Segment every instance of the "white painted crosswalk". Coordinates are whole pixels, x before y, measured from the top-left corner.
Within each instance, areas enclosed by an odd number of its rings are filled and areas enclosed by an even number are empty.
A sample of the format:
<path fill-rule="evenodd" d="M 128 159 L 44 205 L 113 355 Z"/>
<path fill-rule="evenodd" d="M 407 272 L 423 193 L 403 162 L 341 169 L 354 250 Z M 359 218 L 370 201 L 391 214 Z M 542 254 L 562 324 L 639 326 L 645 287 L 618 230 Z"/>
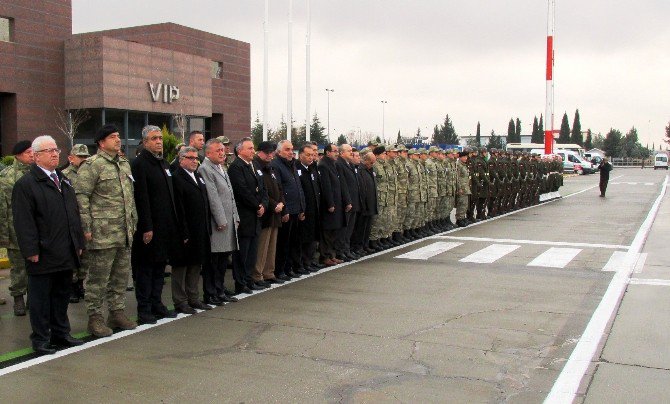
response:
<path fill-rule="evenodd" d="M 472 254 L 471 254 L 460 260 L 461 262 L 482 263 L 492 263 L 512 252 L 520 247 L 520 245 L 498 244 L 493 244 L 489 246 Z"/>
<path fill-rule="evenodd" d="M 458 238 L 461 241 L 435 242 L 394 257 L 398 259 L 423 260 L 438 260 L 443 262 L 451 257 L 457 262 L 472 264 L 492 264 L 498 262 L 509 263 L 531 267 L 557 268 L 562 269 L 566 268 L 609 271 L 618 271 L 624 266 L 633 268 L 635 273 L 641 273 L 646 259 L 646 253 L 636 254 L 627 252 L 628 246 L 579 243 L 580 248 L 576 248 L 578 243 L 568 243 L 548 241 L 543 242 L 539 241 L 478 238 Z M 588 250 L 581 259 L 576 259 L 584 250 Z M 544 249 L 538 250 L 539 245 L 546 245 Z M 532 253 L 527 251 L 532 248 Z"/>

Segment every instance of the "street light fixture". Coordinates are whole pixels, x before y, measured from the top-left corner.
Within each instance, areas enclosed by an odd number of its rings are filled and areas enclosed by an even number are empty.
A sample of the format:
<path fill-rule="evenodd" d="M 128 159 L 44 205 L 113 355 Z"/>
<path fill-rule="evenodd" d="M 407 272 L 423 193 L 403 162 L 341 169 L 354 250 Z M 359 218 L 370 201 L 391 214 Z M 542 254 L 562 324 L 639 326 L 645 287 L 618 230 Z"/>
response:
<path fill-rule="evenodd" d="M 327 134 L 330 140 L 330 133 L 329 114 L 329 99 L 330 93 L 334 92 L 336 90 L 326 88 L 325 90 L 327 93 L 327 125 L 328 127 Z"/>
<path fill-rule="evenodd" d="M 384 129 L 385 121 L 385 104 L 388 104 L 388 101 L 384 100 L 381 100 L 382 106 L 382 140 L 384 143 L 385 139 L 385 127 Z"/>

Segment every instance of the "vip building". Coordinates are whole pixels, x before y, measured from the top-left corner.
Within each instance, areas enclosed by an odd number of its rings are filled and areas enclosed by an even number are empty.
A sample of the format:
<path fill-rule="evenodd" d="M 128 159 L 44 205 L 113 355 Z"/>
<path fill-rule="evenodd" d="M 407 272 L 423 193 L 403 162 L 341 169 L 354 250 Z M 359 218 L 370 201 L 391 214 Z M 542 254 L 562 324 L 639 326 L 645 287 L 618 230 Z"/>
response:
<path fill-rule="evenodd" d="M 93 134 L 102 124 L 111 123 L 119 126 L 128 155 L 132 155 L 141 137 L 141 128 L 148 124 L 167 127 L 174 133 L 201 130 L 207 138 L 226 135 L 233 141 L 250 134 L 250 44 L 172 23 L 166 23 L 72 35 L 72 8 L 70 0 L 0 0 L 0 154 L 7 155 L 16 141 L 47 134 L 54 136 L 60 144 L 67 145 L 67 138 L 55 128 L 60 115 L 75 110 L 85 110 L 89 118 L 79 127 L 74 142 L 93 145 Z M 179 124 L 179 116 L 186 117 L 184 124 Z"/>

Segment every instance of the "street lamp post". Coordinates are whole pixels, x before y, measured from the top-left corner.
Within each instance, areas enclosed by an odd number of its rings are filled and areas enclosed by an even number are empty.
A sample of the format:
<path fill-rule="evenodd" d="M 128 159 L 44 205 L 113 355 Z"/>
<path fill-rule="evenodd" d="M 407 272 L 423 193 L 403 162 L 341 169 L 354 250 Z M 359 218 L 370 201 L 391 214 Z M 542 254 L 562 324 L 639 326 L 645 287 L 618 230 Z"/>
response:
<path fill-rule="evenodd" d="M 384 100 L 381 100 L 382 106 L 382 142 L 386 141 L 385 140 L 385 127 L 384 129 L 385 121 L 385 104 L 388 104 L 388 101 Z"/>
<path fill-rule="evenodd" d="M 334 89 L 330 89 L 326 88 L 325 90 L 327 93 L 327 125 L 328 127 L 327 134 L 330 140 L 330 132 L 329 113 L 329 99 L 330 93 L 334 92 Z"/>

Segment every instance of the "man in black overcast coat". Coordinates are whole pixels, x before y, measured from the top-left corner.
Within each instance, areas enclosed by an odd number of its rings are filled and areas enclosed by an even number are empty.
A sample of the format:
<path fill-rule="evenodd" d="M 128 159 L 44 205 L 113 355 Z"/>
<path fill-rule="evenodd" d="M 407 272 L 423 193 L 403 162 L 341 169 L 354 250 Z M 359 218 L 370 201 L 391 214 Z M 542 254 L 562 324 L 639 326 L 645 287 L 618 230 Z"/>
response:
<path fill-rule="evenodd" d="M 317 242 L 319 242 L 321 229 L 320 220 L 321 189 L 318 170 L 315 160 L 317 152 L 311 143 L 306 143 L 299 149 L 299 160 L 297 164 L 302 173 L 300 179 L 305 199 L 305 219 L 298 224 L 299 240 L 301 244 L 302 266 L 311 272 L 315 272 L 324 266 L 314 260 Z"/>
<path fill-rule="evenodd" d="M 359 179 L 361 202 L 361 207 L 351 243 L 356 252 L 360 255 L 376 251 L 368 247 L 371 227 L 373 217 L 378 214 L 377 199 L 377 190 L 374 173 L 372 167 L 376 161 L 376 157 L 372 151 L 361 152 L 361 163 L 359 166 L 358 175 Z"/>
<path fill-rule="evenodd" d="M 135 289 L 138 308 L 138 322 L 153 324 L 159 319 L 167 317 L 176 317 L 176 312 L 167 309 L 160 299 L 164 283 L 164 274 L 166 265 L 169 261 L 178 260 L 183 252 L 183 240 L 179 229 L 171 175 L 168 163 L 162 158 L 163 142 L 160 128 L 149 125 L 142 129 L 142 142 L 144 149 L 130 165 L 135 182 L 134 193 L 138 219 L 137 230 L 134 237 L 131 255 L 134 276 L 136 283 Z"/>
<path fill-rule="evenodd" d="M 26 174 L 17 181 L 12 191 L 12 211 L 19 249 L 26 260 L 26 269 L 28 277 L 28 291 L 30 298 L 30 320 L 32 331 L 30 337 L 33 348 L 38 354 L 50 354 L 55 353 L 54 345 L 68 347 L 80 345 L 84 342 L 71 337 L 69 320 L 67 314 L 73 269 L 80 266 L 80 257 L 84 244 L 84 236 L 80 219 L 80 213 L 75 193 L 68 179 L 57 169 L 60 151 L 51 136 L 39 136 L 32 144 L 35 157 L 35 162 Z"/>
<path fill-rule="evenodd" d="M 345 196 L 349 201 L 352 207 L 350 211 L 346 212 L 346 226 L 342 228 L 338 236 L 337 251 L 337 258 L 345 260 L 357 259 L 361 257 L 351 251 L 350 239 L 353 233 L 357 214 L 360 210 L 360 199 L 357 170 L 359 169 L 353 164 L 353 150 L 351 146 L 343 143 L 340 147 L 340 155 L 336 162 L 336 166 L 339 174 Z"/>

